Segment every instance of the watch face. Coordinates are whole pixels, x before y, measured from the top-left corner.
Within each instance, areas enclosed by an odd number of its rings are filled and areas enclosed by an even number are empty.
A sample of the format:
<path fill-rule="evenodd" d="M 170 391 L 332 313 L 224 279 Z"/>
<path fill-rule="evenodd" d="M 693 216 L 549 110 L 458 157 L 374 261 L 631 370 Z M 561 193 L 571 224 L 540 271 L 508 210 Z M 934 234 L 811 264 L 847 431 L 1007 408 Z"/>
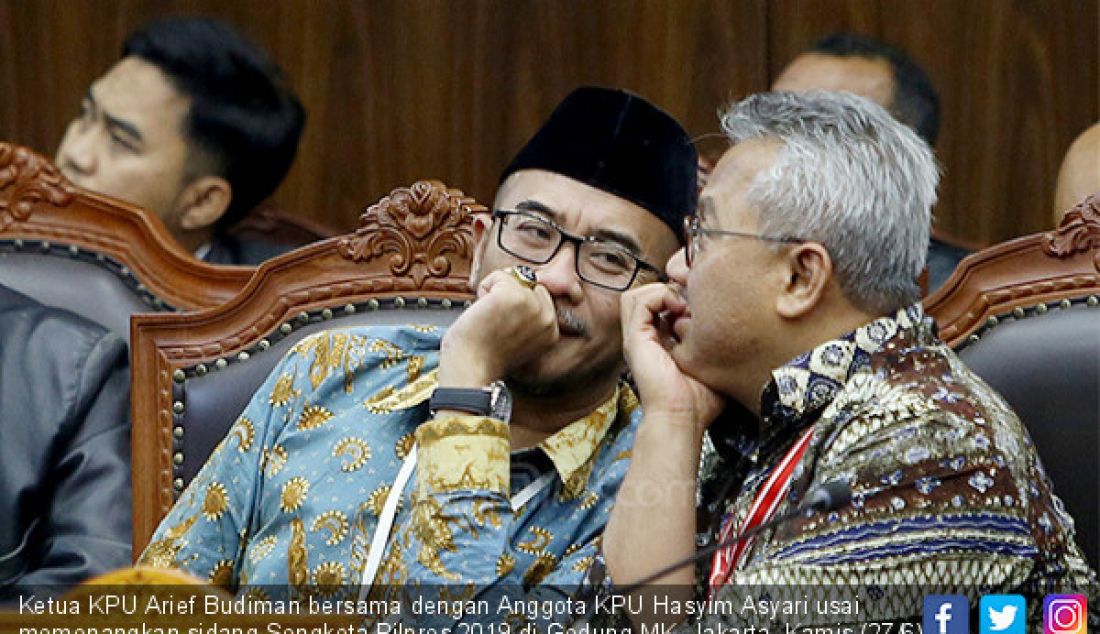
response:
<path fill-rule="evenodd" d="M 502 380 L 492 383 L 491 390 L 491 415 L 492 417 L 509 423 L 512 411 L 512 397 L 510 392 Z"/>

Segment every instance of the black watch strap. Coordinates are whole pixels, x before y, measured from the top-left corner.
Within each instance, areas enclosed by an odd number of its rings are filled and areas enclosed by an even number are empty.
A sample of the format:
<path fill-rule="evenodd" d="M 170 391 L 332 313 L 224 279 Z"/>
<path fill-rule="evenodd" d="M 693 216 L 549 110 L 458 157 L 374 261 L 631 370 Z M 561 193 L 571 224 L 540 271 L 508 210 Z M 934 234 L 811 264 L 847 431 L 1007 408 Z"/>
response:
<path fill-rule="evenodd" d="M 441 410 L 454 410 L 482 416 L 490 416 L 492 409 L 492 395 L 490 391 L 485 389 L 457 388 L 451 388 L 437 387 L 432 396 L 429 403 L 429 408 L 432 414 Z"/>

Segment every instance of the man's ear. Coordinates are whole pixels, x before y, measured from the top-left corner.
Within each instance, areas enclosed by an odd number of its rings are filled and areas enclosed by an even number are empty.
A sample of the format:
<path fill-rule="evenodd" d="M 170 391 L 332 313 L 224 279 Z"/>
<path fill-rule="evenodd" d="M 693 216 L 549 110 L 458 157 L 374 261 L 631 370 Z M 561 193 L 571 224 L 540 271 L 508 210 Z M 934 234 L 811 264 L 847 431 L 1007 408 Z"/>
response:
<path fill-rule="evenodd" d="M 202 230 L 210 227 L 219 220 L 229 207 L 232 195 L 231 186 L 225 179 L 215 176 L 205 176 L 195 179 L 186 186 L 178 199 L 181 210 L 179 214 L 179 225 L 181 229 L 189 231 Z"/>
<path fill-rule="evenodd" d="M 472 218 L 475 246 L 470 278 L 469 280 L 471 289 L 475 289 L 480 279 L 480 270 L 484 253 L 487 246 L 487 242 L 491 236 L 491 229 L 493 220 L 490 214 L 486 213 L 475 213 Z"/>
<path fill-rule="evenodd" d="M 824 246 L 813 241 L 793 245 L 784 261 L 787 271 L 787 280 L 776 300 L 776 310 L 785 319 L 798 319 L 808 314 L 822 301 L 833 275 L 831 258 Z"/>

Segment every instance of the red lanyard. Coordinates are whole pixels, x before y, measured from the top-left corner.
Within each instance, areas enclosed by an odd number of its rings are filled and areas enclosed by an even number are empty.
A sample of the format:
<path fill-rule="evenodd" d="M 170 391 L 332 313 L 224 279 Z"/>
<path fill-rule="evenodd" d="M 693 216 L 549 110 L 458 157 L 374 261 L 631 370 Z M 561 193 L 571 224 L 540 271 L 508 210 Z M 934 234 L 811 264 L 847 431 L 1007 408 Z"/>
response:
<path fill-rule="evenodd" d="M 736 532 L 739 536 L 771 519 L 790 487 L 791 475 L 807 449 L 813 429 L 812 425 L 798 439 L 786 453 L 756 495 L 742 524 Z M 716 552 L 713 557 L 711 574 L 708 581 L 711 598 L 726 581 L 754 539 L 749 539 L 736 542 Z M 732 538 L 734 531 L 734 517 L 732 513 L 723 523 L 718 539 L 720 543 Z"/>

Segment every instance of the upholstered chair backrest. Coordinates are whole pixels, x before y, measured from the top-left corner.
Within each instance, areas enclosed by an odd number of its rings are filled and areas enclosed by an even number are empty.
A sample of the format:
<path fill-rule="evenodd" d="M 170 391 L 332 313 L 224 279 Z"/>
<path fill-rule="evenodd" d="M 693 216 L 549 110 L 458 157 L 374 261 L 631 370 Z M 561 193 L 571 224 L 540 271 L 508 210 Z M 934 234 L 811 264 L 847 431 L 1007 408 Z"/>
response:
<path fill-rule="evenodd" d="M 318 222 L 289 213 L 281 209 L 269 200 L 263 203 L 228 230 L 229 234 L 243 240 L 252 240 L 284 246 L 289 249 L 307 245 L 317 241 L 337 236 L 340 232 L 332 229 Z"/>
<path fill-rule="evenodd" d="M 81 190 L 66 180 L 49 160 L 19 145 L 0 143 L 0 283 L 46 304 L 77 312 L 129 340 L 131 313 L 202 309 L 223 303 L 242 289 L 252 273 L 249 268 L 209 266 L 191 257 L 171 238 L 161 221 L 152 214 L 130 204 Z"/>
<path fill-rule="evenodd" d="M 363 212 L 356 232 L 322 241 L 266 261 L 241 293 L 223 306 L 195 313 L 143 315 L 134 319 L 133 374 L 134 539 L 135 554 L 141 552 L 156 526 L 228 430 L 284 353 L 305 335 L 325 329 L 371 324 L 449 324 L 470 301 L 469 280 L 474 249 L 473 216 L 488 211 L 461 192 L 434 181 L 422 181 L 396 190 Z"/>
<path fill-rule="evenodd" d="M 925 300 L 928 311 L 938 322 L 941 336 L 957 350 L 962 360 L 1005 397 L 1026 425 L 1059 497 L 1077 525 L 1077 540 L 1092 564 L 1098 564 L 1100 539 L 1100 355 L 1100 193 L 1070 210 L 1056 230 L 1027 236 L 993 246 L 967 257 L 943 288 Z"/>

